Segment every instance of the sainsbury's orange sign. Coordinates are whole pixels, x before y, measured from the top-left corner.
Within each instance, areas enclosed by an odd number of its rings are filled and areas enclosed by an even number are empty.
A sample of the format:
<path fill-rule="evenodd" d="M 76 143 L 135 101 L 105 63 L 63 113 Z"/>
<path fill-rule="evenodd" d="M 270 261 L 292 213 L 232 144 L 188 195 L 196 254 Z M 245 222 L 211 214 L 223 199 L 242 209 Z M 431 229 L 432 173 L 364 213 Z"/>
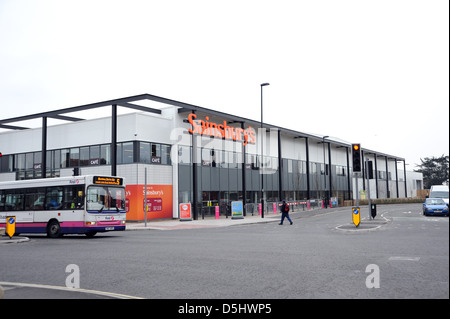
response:
<path fill-rule="evenodd" d="M 188 129 L 190 134 L 196 134 L 203 135 L 220 138 L 242 142 L 245 147 L 248 143 L 252 144 L 256 144 L 256 133 L 254 129 L 250 126 L 246 129 L 231 127 L 227 125 L 227 120 L 219 124 L 214 122 L 210 122 L 208 116 L 205 117 L 205 121 L 201 120 L 196 120 L 197 115 L 192 113 L 188 115 L 188 120 L 192 127 Z"/>

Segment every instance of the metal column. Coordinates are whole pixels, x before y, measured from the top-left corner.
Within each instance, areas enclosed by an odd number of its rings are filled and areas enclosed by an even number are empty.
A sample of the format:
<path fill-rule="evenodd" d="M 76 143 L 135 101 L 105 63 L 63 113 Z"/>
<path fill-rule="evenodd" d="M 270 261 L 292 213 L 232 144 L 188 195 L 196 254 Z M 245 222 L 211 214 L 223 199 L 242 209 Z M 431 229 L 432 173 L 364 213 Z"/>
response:
<path fill-rule="evenodd" d="M 331 144 L 332 143 L 328 142 L 328 152 L 329 162 L 328 166 L 329 180 L 329 189 L 328 199 L 330 202 L 332 195 L 332 173 L 331 166 L 332 168 L 331 153 Z"/>
<path fill-rule="evenodd" d="M 282 185 L 282 171 L 283 167 L 282 163 L 283 163 L 282 157 L 281 142 L 281 130 L 278 130 L 278 164 L 279 172 L 278 176 L 279 188 L 279 200 L 280 202 L 284 199 L 282 195 L 283 190 Z"/>
<path fill-rule="evenodd" d="M 113 103 L 112 108 L 112 112 L 111 139 L 111 175 L 113 176 L 117 176 L 117 105 Z"/>
<path fill-rule="evenodd" d="M 306 155 L 306 167 L 307 185 L 307 200 L 309 200 L 311 196 L 310 195 L 310 168 L 309 149 L 309 138 L 307 137 L 305 137 Z"/>
<path fill-rule="evenodd" d="M 388 165 L 388 158 L 389 157 L 385 156 L 386 172 L 386 189 L 387 191 L 386 198 L 390 198 L 389 182 Z"/>
<path fill-rule="evenodd" d="M 395 159 L 395 167 L 396 183 L 396 188 L 397 198 L 399 198 L 399 193 L 398 178 L 397 162 L 397 159 Z"/>
<path fill-rule="evenodd" d="M 246 148 L 244 145 L 244 143 L 242 143 L 242 152 L 243 156 L 242 165 L 242 180 L 243 200 L 243 215 L 246 216 L 246 201 L 247 203 L 246 194 Z M 241 122 L 241 127 L 243 131 L 244 129 L 244 122 Z"/>
<path fill-rule="evenodd" d="M 198 160 L 197 155 L 197 136 L 193 134 L 191 134 L 192 148 L 192 176 L 193 196 L 192 200 L 193 218 L 194 220 L 198 220 L 198 195 L 197 174 L 197 164 Z M 195 110 L 191 113 L 195 114 Z"/>
<path fill-rule="evenodd" d="M 42 146 L 41 165 L 41 176 L 42 178 L 46 178 L 46 173 L 47 167 L 46 169 L 47 159 L 47 117 L 43 116 L 45 117 L 42 117 Z"/>
<path fill-rule="evenodd" d="M 348 200 L 352 199 L 351 192 L 351 179 L 352 181 L 350 174 L 350 170 L 349 151 L 349 147 L 346 147 L 346 151 L 347 167 L 347 181 L 348 185 L 347 190 Z"/>
<path fill-rule="evenodd" d="M 403 160 L 404 166 L 404 177 L 405 193 L 405 198 L 408 198 L 407 187 L 407 180 L 406 176 L 407 178 L 406 169 L 406 162 L 407 161 Z"/>

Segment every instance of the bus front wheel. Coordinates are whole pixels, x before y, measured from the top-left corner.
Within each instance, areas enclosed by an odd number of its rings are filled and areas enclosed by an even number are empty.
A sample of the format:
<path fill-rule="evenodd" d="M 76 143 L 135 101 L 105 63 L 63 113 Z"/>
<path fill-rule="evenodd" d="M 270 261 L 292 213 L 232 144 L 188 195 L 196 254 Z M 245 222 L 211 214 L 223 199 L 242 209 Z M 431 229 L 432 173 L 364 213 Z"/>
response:
<path fill-rule="evenodd" d="M 61 228 L 59 222 L 56 220 L 52 220 L 48 223 L 47 228 L 47 236 L 51 238 L 57 238 L 62 236 L 61 232 Z"/>

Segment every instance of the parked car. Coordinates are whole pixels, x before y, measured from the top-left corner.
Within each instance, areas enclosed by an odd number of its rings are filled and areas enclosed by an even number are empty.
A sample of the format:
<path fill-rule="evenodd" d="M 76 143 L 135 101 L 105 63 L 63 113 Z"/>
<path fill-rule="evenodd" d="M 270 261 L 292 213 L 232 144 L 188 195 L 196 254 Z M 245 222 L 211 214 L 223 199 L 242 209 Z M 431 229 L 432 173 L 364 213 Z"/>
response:
<path fill-rule="evenodd" d="M 427 198 L 424 204 L 423 205 L 423 213 L 425 216 L 434 215 L 449 216 L 449 210 L 448 206 L 444 201 L 443 199 L 439 198 Z"/>

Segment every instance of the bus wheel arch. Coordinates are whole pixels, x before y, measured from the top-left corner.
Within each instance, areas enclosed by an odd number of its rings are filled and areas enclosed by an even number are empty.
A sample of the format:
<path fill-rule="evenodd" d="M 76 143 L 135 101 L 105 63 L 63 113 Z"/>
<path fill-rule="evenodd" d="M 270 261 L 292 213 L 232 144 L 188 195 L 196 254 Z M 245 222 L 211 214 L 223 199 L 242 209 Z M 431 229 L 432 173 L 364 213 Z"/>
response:
<path fill-rule="evenodd" d="M 57 219 L 50 219 L 47 225 L 47 236 L 51 238 L 58 238 L 62 236 L 60 223 L 59 222 Z"/>

